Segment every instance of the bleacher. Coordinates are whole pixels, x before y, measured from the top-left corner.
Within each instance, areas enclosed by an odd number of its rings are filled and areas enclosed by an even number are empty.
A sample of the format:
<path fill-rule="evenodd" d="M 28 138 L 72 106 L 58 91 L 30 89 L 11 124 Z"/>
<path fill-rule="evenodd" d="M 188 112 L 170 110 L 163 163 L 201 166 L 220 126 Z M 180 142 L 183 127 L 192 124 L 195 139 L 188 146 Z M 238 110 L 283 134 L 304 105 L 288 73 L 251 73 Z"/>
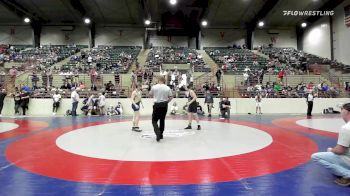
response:
<path fill-rule="evenodd" d="M 210 71 L 210 68 L 206 66 L 206 65 L 201 56 L 195 49 L 192 49 L 184 47 L 153 47 L 150 51 L 147 57 L 145 66 L 151 69 L 155 72 L 158 72 L 161 65 L 166 64 L 189 64 L 195 73 L 196 72 L 206 72 Z"/>
<path fill-rule="evenodd" d="M 247 49 L 238 49 L 223 47 L 206 47 L 208 48 L 204 48 L 204 49 L 209 56 L 222 68 L 225 73 L 234 74 L 242 74 L 247 66 L 252 70 L 259 69 L 263 68 L 267 63 L 268 59 L 265 58 L 253 53 L 253 52 Z M 255 60 L 259 63 L 256 65 L 254 65 L 253 62 Z"/>
<path fill-rule="evenodd" d="M 50 45 L 46 45 L 41 48 L 35 48 L 24 50 L 18 53 L 14 59 L 13 58 L 14 62 L 22 62 L 31 61 L 35 60 L 40 62 L 43 65 L 47 67 L 52 65 L 63 60 L 64 59 L 80 51 L 78 50 L 81 50 L 77 47 L 72 46 L 54 45 L 48 46 Z"/>
<path fill-rule="evenodd" d="M 116 72 L 123 73 L 127 73 L 132 65 L 136 60 L 139 53 L 142 47 L 124 46 L 105 46 L 101 45 L 96 48 L 90 50 L 86 52 L 85 58 L 82 58 L 82 56 L 76 56 L 72 57 L 70 61 L 66 64 L 62 66 L 62 71 L 67 71 L 76 69 L 77 64 L 80 63 L 83 68 L 78 71 L 80 72 L 87 73 L 95 64 L 99 73 L 112 73 Z M 93 63 L 89 64 L 86 60 L 90 54 L 93 59 Z"/>

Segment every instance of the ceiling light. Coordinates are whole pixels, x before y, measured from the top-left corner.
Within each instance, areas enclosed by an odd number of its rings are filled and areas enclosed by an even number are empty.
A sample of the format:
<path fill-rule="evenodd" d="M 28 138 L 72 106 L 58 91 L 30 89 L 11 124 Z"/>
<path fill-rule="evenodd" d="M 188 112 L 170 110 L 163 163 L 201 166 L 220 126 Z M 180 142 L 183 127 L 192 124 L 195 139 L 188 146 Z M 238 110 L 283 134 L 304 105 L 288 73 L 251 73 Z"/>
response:
<path fill-rule="evenodd" d="M 205 20 L 204 20 L 201 22 L 202 26 L 207 26 L 208 24 L 209 23 Z"/>
<path fill-rule="evenodd" d="M 25 19 L 24 17 L 24 22 L 27 23 L 29 23 L 31 21 L 27 16 Z"/>
<path fill-rule="evenodd" d="M 85 24 L 90 24 L 91 22 L 92 21 L 88 18 L 85 18 L 84 21 Z"/>
<path fill-rule="evenodd" d="M 263 27 L 264 26 L 264 22 L 262 21 L 261 20 L 258 24 L 259 27 Z"/>
<path fill-rule="evenodd" d="M 305 28 L 307 25 L 307 23 L 303 22 L 301 25 L 301 27 Z"/>
<path fill-rule="evenodd" d="M 150 25 L 151 23 L 151 21 L 149 20 L 145 20 L 145 25 Z"/>
<path fill-rule="evenodd" d="M 173 5 L 175 5 L 177 2 L 177 0 L 170 0 L 170 4 Z"/>

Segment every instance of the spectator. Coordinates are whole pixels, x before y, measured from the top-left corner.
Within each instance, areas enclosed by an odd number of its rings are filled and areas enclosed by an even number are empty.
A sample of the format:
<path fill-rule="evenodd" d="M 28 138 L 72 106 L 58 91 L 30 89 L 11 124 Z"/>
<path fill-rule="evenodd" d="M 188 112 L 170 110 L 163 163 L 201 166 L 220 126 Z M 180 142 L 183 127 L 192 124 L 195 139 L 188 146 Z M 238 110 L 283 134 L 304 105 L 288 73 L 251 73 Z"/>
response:
<path fill-rule="evenodd" d="M 260 92 L 259 91 L 255 97 L 256 105 L 256 114 L 261 114 L 262 114 L 261 110 L 262 102 L 262 96 Z M 258 112 L 259 110 L 259 113 Z"/>
<path fill-rule="evenodd" d="M 208 91 L 210 88 L 210 87 L 207 81 L 206 81 L 204 85 L 203 84 L 203 89 L 204 91 Z"/>
<path fill-rule="evenodd" d="M 95 104 L 95 98 L 94 94 L 91 94 L 86 103 L 85 106 L 87 106 L 87 110 L 85 114 L 86 115 L 91 116 L 93 112 Z"/>
<path fill-rule="evenodd" d="M 98 73 L 97 72 L 95 68 L 92 68 L 90 71 L 89 76 L 90 74 L 91 84 L 91 85 L 95 85 Z"/>
<path fill-rule="evenodd" d="M 132 70 L 130 81 L 131 81 L 131 89 L 135 89 L 136 87 L 137 81 L 137 77 L 135 71 L 136 70 Z"/>
<path fill-rule="evenodd" d="M 80 97 L 79 96 L 78 91 L 81 89 L 77 88 L 73 88 L 72 90 L 73 90 L 71 94 L 72 106 L 72 116 L 77 116 L 76 110 L 77 110 L 78 105 Z"/>
<path fill-rule="evenodd" d="M 20 96 L 21 96 L 21 106 L 23 115 L 26 115 L 26 110 L 30 109 L 28 107 L 30 96 L 28 91 L 22 90 L 22 92 Z"/>
<path fill-rule="evenodd" d="M 250 85 L 248 80 L 249 78 L 249 74 L 246 72 L 243 73 L 244 84 L 245 86 Z"/>
<path fill-rule="evenodd" d="M 171 110 L 170 114 L 172 115 L 175 115 L 177 113 L 178 109 L 177 103 L 175 101 L 171 107 L 170 112 Z"/>
<path fill-rule="evenodd" d="M 60 94 L 59 95 L 58 91 L 55 91 L 55 94 L 53 96 L 53 115 L 56 115 L 58 109 L 60 105 L 61 98 L 62 98 Z"/>
<path fill-rule="evenodd" d="M 39 80 L 39 78 L 35 72 L 33 72 L 32 77 L 31 81 L 32 79 L 32 86 L 33 90 L 37 89 L 38 88 L 37 83 Z"/>
<path fill-rule="evenodd" d="M 62 84 L 61 89 L 71 89 L 72 87 L 70 83 L 66 81 L 65 81 L 63 85 Z"/>
<path fill-rule="evenodd" d="M 115 108 L 116 115 L 122 115 L 123 111 L 123 110 L 121 102 L 118 102 L 117 106 Z"/>
<path fill-rule="evenodd" d="M 348 102 L 342 106 L 341 112 L 341 116 L 346 123 L 347 124 L 343 125 L 338 135 L 338 140 L 336 146 L 332 148 L 328 148 L 326 152 L 320 152 L 312 154 L 312 160 L 331 171 L 331 173 L 339 177 L 335 181 L 336 184 L 343 186 L 350 186 L 350 148 L 349 150 L 350 144 L 350 104 Z"/>
<path fill-rule="evenodd" d="M 230 117 L 230 113 L 231 105 L 229 99 L 228 101 L 228 97 L 226 97 L 221 100 L 223 101 L 220 101 L 219 106 L 221 114 L 220 120 L 221 119 L 226 119 L 224 118 L 229 119 Z"/>
<path fill-rule="evenodd" d="M 114 87 L 113 83 L 111 82 L 113 81 L 109 81 L 105 86 L 105 88 L 107 92 L 112 90 Z"/>
<path fill-rule="evenodd" d="M 98 102 L 99 104 L 100 111 L 100 115 L 106 115 L 106 111 L 105 106 L 106 103 L 105 92 L 103 92 L 99 94 Z"/>
<path fill-rule="evenodd" d="M 204 112 L 202 107 L 198 102 L 197 107 L 197 114 L 201 116 L 204 116 L 205 112 Z"/>
<path fill-rule="evenodd" d="M 213 96 L 210 92 L 209 90 L 210 89 L 206 90 L 205 100 L 204 103 L 207 104 L 208 112 L 208 117 L 211 117 L 211 113 L 213 106 L 214 100 Z"/>
<path fill-rule="evenodd" d="M 283 78 L 286 74 L 284 70 L 285 69 L 281 69 L 278 73 L 278 75 L 279 81 L 283 81 Z"/>
<path fill-rule="evenodd" d="M 18 88 L 16 88 L 15 94 L 13 94 L 15 105 L 14 104 L 15 115 L 18 114 L 19 114 L 19 109 L 21 105 L 22 100 L 21 99 L 21 94 Z"/>
<path fill-rule="evenodd" d="M 222 70 L 220 68 L 216 71 L 216 75 L 215 73 L 217 80 L 217 85 L 220 86 L 222 74 Z"/>
<path fill-rule="evenodd" d="M 79 85 L 79 88 L 83 90 L 85 89 L 85 84 L 81 81 Z"/>

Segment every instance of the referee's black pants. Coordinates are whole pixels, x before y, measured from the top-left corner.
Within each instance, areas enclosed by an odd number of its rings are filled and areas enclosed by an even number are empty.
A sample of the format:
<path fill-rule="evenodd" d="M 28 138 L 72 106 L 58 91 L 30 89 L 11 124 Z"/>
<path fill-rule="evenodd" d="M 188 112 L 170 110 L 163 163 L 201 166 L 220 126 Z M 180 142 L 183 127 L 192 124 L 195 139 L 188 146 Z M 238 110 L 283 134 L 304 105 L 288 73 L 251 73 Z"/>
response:
<path fill-rule="evenodd" d="M 154 131 L 157 137 L 157 140 L 161 139 L 163 136 L 164 129 L 165 123 L 165 119 L 167 112 L 168 106 L 168 102 L 162 102 L 160 103 L 155 103 L 153 106 L 152 120 L 152 124 L 154 129 Z M 160 122 L 158 127 L 158 121 Z"/>
<path fill-rule="evenodd" d="M 0 102 L 0 116 L 3 108 L 3 102 Z"/>
<path fill-rule="evenodd" d="M 307 112 L 307 116 L 311 116 L 312 115 L 311 112 L 312 114 L 313 105 L 313 101 L 308 101 L 308 107 Z"/>

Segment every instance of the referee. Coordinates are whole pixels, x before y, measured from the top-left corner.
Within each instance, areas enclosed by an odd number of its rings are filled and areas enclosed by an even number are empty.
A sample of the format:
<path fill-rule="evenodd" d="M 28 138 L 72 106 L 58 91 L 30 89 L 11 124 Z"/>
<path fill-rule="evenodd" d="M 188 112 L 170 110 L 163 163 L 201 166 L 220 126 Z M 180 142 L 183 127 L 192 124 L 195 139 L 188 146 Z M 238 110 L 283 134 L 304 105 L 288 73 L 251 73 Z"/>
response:
<path fill-rule="evenodd" d="M 165 123 L 165 118 L 167 113 L 168 105 L 172 98 L 172 94 L 171 89 L 167 86 L 165 84 L 165 78 L 161 76 L 159 76 L 158 80 L 158 84 L 157 84 L 153 86 L 152 87 L 150 91 L 150 96 L 153 96 L 154 100 L 153 110 L 152 117 L 152 123 L 156 137 L 157 142 L 159 142 L 161 138 L 162 139 L 163 139 L 163 135 Z M 158 124 L 158 119 L 160 122 L 159 127 Z"/>

